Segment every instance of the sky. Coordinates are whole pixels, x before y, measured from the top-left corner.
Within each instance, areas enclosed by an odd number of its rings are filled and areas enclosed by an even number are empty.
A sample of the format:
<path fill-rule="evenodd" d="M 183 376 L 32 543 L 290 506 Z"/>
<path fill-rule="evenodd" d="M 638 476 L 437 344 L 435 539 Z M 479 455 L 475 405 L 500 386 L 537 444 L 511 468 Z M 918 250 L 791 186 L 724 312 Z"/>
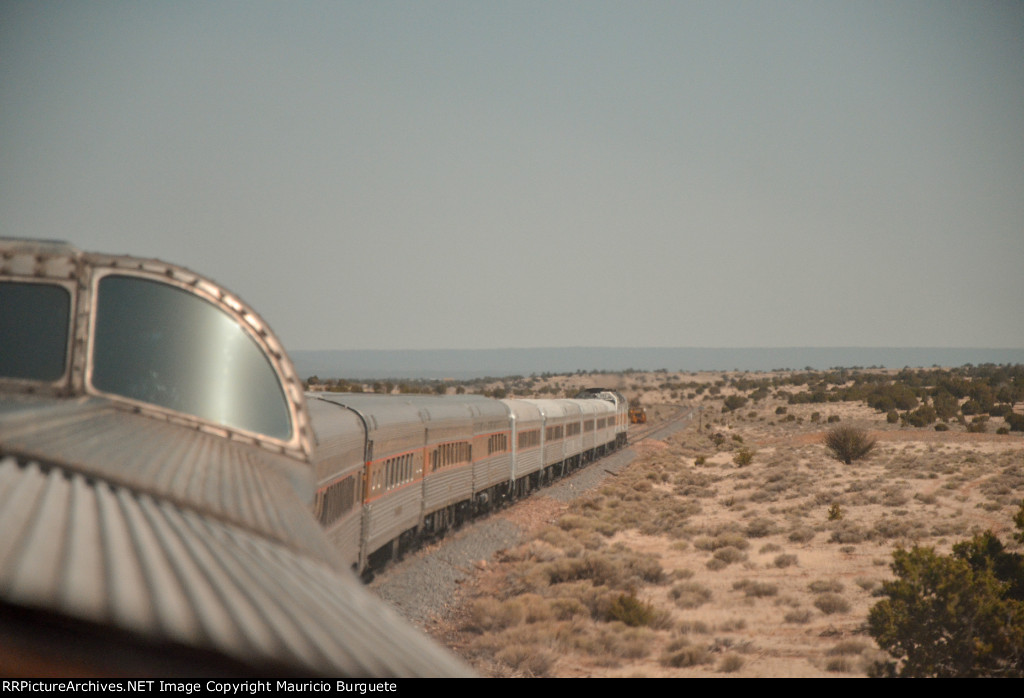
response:
<path fill-rule="evenodd" d="M 0 235 L 67 240 L 83 250 L 161 258 L 212 277 L 254 306 L 290 349 L 466 349 L 585 346 L 654 347 L 1024 347 L 1024 2 L 798 2 L 404 1 L 2 2 L 0 6 Z"/>

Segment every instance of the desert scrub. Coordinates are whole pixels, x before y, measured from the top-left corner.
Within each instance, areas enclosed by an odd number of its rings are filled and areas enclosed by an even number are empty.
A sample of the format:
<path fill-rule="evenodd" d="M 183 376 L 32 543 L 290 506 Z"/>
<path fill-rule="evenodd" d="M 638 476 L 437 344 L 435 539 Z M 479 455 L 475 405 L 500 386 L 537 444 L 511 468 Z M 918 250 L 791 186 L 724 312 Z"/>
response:
<path fill-rule="evenodd" d="M 705 646 L 687 644 L 672 650 L 672 644 L 660 660 L 662 664 L 667 667 L 680 668 L 696 666 L 703 664 L 707 664 L 713 662 L 713 656 Z"/>
<path fill-rule="evenodd" d="M 727 564 L 732 564 L 737 562 L 741 562 L 747 559 L 747 554 L 737 548 L 730 546 L 717 549 L 713 554 L 713 559 L 718 560 Z"/>
<path fill-rule="evenodd" d="M 829 593 L 841 593 L 844 589 L 844 585 L 839 580 L 818 580 L 811 582 L 808 586 L 808 590 L 812 593 L 816 594 Z"/>
<path fill-rule="evenodd" d="M 667 627 L 669 620 L 668 614 L 661 612 L 652 605 L 639 599 L 630 592 L 629 594 L 619 594 L 607 608 L 605 620 L 614 620 L 619 621 L 630 627 Z"/>
<path fill-rule="evenodd" d="M 733 461 L 737 466 L 742 467 L 749 466 L 753 461 L 755 453 L 747 448 L 742 448 L 733 456 Z"/>
<path fill-rule="evenodd" d="M 798 560 L 797 556 L 792 554 L 779 554 L 773 561 L 773 565 L 777 568 L 786 568 L 797 564 Z"/>
<path fill-rule="evenodd" d="M 553 585 L 582 580 L 589 580 L 596 586 L 602 585 L 622 589 L 644 583 L 662 583 L 666 578 L 664 571 L 657 559 L 650 555 L 637 553 L 617 547 L 613 547 L 599 552 L 588 552 L 576 558 L 565 557 L 541 565 L 540 570 L 547 578 L 549 584 Z"/>
<path fill-rule="evenodd" d="M 824 440 L 825 445 L 832 457 L 848 465 L 854 461 L 866 457 L 874 447 L 876 442 L 874 438 L 870 437 L 866 430 L 850 426 L 840 426 L 832 429 L 825 435 Z"/>
<path fill-rule="evenodd" d="M 827 656 L 836 656 L 859 655 L 869 648 L 868 644 L 859 640 L 846 640 L 838 643 L 832 647 L 827 652 Z"/>
<path fill-rule="evenodd" d="M 869 537 L 869 533 L 860 526 L 856 524 L 845 522 L 841 522 L 833 528 L 830 538 L 830 542 L 841 544 L 855 544 L 864 542 Z"/>
<path fill-rule="evenodd" d="M 836 613 L 844 613 L 850 611 L 850 603 L 838 594 L 832 593 L 825 593 L 818 596 L 814 601 L 814 606 L 824 613 L 828 615 Z"/>
<path fill-rule="evenodd" d="M 806 543 L 813 539 L 816 534 L 812 528 L 805 526 L 793 528 L 788 535 L 788 539 L 792 542 L 797 543 Z"/>
<path fill-rule="evenodd" d="M 878 586 L 879 582 L 878 580 L 866 577 L 858 577 L 853 581 L 863 590 L 870 593 Z"/>
<path fill-rule="evenodd" d="M 728 653 L 723 656 L 718 665 L 718 671 L 724 673 L 732 673 L 741 669 L 745 662 L 743 657 L 735 653 Z"/>
<path fill-rule="evenodd" d="M 712 597 L 712 591 L 705 586 L 697 582 L 687 581 L 678 584 L 672 587 L 669 592 L 670 596 L 679 608 L 689 609 L 696 608 L 709 601 Z"/>
<path fill-rule="evenodd" d="M 774 596 L 778 594 L 778 587 L 772 583 L 760 582 L 749 579 L 744 579 L 733 583 L 733 590 L 743 591 L 746 597 L 761 598 L 770 596 Z"/>
<path fill-rule="evenodd" d="M 479 633 L 498 631 L 523 622 L 524 614 L 522 606 L 516 599 L 503 602 L 492 598 L 476 599 L 470 606 L 469 613 L 463 627 L 466 630 Z"/>
<path fill-rule="evenodd" d="M 653 641 L 653 635 L 650 629 L 642 627 L 627 627 L 616 623 L 611 625 L 597 626 L 586 626 L 567 628 L 559 636 L 560 644 L 566 648 L 580 651 L 588 655 L 601 666 L 617 666 L 621 659 L 638 659 L 648 655 Z"/>
<path fill-rule="evenodd" d="M 812 616 L 812 612 L 807 609 L 794 609 L 785 613 L 784 620 L 786 623 L 799 624 L 805 624 L 809 622 Z"/>
<path fill-rule="evenodd" d="M 713 537 L 701 537 L 696 539 L 693 543 L 695 548 L 702 550 L 713 552 L 722 548 L 731 547 L 740 550 L 744 550 L 749 547 L 749 543 L 744 536 L 736 532 L 727 531 L 719 534 Z"/>
<path fill-rule="evenodd" d="M 854 665 L 851 660 L 844 656 L 828 658 L 825 667 L 828 672 L 846 673 L 854 671 Z"/>
<path fill-rule="evenodd" d="M 514 644 L 501 649 L 496 656 L 496 660 L 529 677 L 545 677 L 556 659 L 549 653 L 541 649 L 535 644 Z"/>
<path fill-rule="evenodd" d="M 772 519 L 765 517 L 758 517 L 749 522 L 745 530 L 745 534 L 749 537 L 759 538 L 771 535 L 777 531 L 777 527 L 775 523 Z"/>

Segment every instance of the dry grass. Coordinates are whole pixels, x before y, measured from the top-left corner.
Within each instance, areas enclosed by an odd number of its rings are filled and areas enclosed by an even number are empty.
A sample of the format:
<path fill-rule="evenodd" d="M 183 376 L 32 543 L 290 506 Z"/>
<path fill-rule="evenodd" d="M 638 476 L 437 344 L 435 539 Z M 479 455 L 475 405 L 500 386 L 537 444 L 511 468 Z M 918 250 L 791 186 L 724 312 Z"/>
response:
<path fill-rule="evenodd" d="M 643 451 L 643 457 L 591 495 L 567 507 L 554 524 L 538 529 L 530 541 L 509 551 L 476 582 L 476 594 L 462 605 L 460 628 L 451 644 L 484 674 L 500 676 L 867 676 L 879 652 L 862 628 L 881 582 L 890 578 L 892 548 L 924 543 L 945 552 L 958 540 L 990 527 L 1006 541 L 1012 509 L 1024 492 L 1024 440 L 1019 435 L 969 434 L 958 424 L 945 433 L 887 423 L 885 415 L 859 404 L 791 405 L 770 396 L 750 404 L 740 413 L 720 414 L 721 401 L 732 389 L 726 385 L 715 398 L 695 397 L 704 410 L 705 429 L 698 433 L 696 424 Z M 869 457 L 850 467 L 831 458 L 821 441 L 827 419 L 811 420 L 814 411 L 868 431 L 877 442 Z M 733 461 L 741 448 L 757 454 L 744 466 Z M 703 379 L 711 386 L 721 374 L 708 374 Z"/>

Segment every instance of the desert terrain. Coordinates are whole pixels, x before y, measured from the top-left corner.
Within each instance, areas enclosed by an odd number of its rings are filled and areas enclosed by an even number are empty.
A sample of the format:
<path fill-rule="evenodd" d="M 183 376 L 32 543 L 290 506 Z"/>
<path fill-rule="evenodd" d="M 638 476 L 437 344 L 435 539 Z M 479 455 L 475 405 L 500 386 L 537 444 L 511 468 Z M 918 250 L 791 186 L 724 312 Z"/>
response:
<path fill-rule="evenodd" d="M 528 530 L 524 543 L 479 562 L 474 576 L 463 586 L 450 614 L 431 629 L 435 636 L 488 676 L 623 677 L 728 676 L 765 677 L 871 675 L 884 655 L 866 631 L 866 619 L 884 581 L 892 578 L 892 552 L 896 547 L 929 546 L 948 553 L 953 543 L 991 529 L 1012 549 L 1013 516 L 1024 496 L 1024 436 L 1021 432 L 993 433 L 1004 424 L 1002 417 L 936 419 L 918 428 L 858 400 L 795 404 L 791 396 L 813 386 L 765 386 L 774 374 L 662 373 L 555 376 L 534 379 L 526 395 L 571 394 L 580 387 L 599 385 L 617 388 L 645 407 L 653 420 L 687 406 L 694 417 L 668 438 L 639 442 L 636 462 L 569 504 L 538 495 L 497 515 L 511 518 Z M 831 457 L 822 442 L 826 432 L 839 424 L 864 428 L 877 442 L 869 455 L 848 465 Z M 741 407 L 725 408 L 729 395 L 748 398 Z M 524 386 L 488 385 L 522 396 Z"/>

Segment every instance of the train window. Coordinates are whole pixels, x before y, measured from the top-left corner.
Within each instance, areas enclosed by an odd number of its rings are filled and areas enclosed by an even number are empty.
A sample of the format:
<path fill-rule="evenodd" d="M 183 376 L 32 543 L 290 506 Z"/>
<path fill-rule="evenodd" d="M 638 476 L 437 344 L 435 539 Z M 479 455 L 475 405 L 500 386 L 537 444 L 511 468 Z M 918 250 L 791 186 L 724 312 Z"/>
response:
<path fill-rule="evenodd" d="M 280 380 L 262 349 L 230 315 L 202 298 L 172 286 L 138 277 L 109 275 L 99 280 L 90 384 L 98 390 L 182 412 L 224 425 L 288 441 L 292 434 L 290 412 Z"/>
<path fill-rule="evenodd" d="M 535 447 L 540 444 L 540 430 L 531 430 L 533 431 L 523 432 L 518 435 L 518 444 L 519 448 L 526 448 Z"/>
<path fill-rule="evenodd" d="M 354 475 L 337 482 L 333 483 L 318 493 L 317 501 L 318 517 L 321 525 L 327 526 L 336 521 L 353 508 L 355 500 L 356 483 L 357 479 Z"/>
<path fill-rule="evenodd" d="M 0 340 L 4 349 L 0 354 L 0 377 L 45 381 L 58 381 L 65 373 L 70 317 L 70 293 L 63 287 L 49 284 L 0 282 Z"/>
<path fill-rule="evenodd" d="M 488 455 L 496 453 L 501 453 L 507 451 L 507 434 L 492 434 L 488 440 Z"/>

